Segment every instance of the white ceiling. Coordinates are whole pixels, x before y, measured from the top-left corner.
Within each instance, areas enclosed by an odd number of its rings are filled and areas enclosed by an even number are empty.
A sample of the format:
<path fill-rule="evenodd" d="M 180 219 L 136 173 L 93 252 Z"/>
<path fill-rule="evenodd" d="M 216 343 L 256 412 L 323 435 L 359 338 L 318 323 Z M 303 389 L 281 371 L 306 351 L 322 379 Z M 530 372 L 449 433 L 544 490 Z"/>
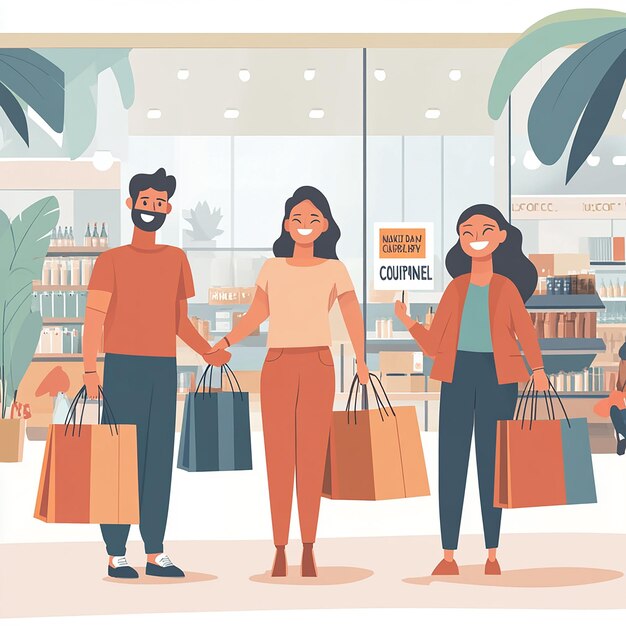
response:
<path fill-rule="evenodd" d="M 136 85 L 136 100 L 129 113 L 129 135 L 360 135 L 362 131 L 362 50 L 353 49 L 133 49 L 131 59 Z M 493 77 L 506 50 L 500 49 L 370 49 L 367 53 L 367 133 L 374 135 L 493 135 L 495 126 L 487 113 L 487 101 Z M 530 105 L 544 82 L 572 50 L 559 50 L 533 67 L 514 92 L 512 112 L 513 134 L 525 135 Z M 626 97 L 622 95 L 606 134 L 625 134 L 626 121 L 620 116 L 626 107 Z M 427 119 L 424 112 L 431 108 L 440 109 L 439 119 Z M 238 109 L 238 119 L 224 119 L 225 109 Z M 324 109 L 323 119 L 309 119 L 311 109 Z M 249 69 L 252 78 L 246 83 L 239 79 L 240 69 Z M 314 81 L 304 81 L 304 69 L 316 69 Z M 461 70 L 462 78 L 456 82 L 449 79 L 451 69 Z M 374 76 L 375 69 L 385 69 L 386 80 L 379 82 Z M 148 119 L 148 109 L 160 109 L 160 119 Z M 179 69 L 189 69 L 188 80 L 177 79 Z"/>

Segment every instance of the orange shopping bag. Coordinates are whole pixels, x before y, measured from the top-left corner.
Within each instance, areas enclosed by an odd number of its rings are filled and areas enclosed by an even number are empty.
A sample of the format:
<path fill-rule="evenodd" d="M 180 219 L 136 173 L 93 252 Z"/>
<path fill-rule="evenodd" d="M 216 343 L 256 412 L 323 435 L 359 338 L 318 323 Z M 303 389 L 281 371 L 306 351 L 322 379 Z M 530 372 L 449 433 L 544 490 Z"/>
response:
<path fill-rule="evenodd" d="M 83 425 L 76 417 L 76 409 L 80 399 L 86 400 L 86 390 L 84 386 L 73 400 L 65 424 L 53 424 L 49 426 L 34 516 L 38 519 L 50 523 L 90 523 L 133 524 L 139 522 L 138 480 L 136 426 L 116 424 L 105 399 L 99 423 Z"/>
<path fill-rule="evenodd" d="M 379 500 L 430 495 L 425 462 L 416 412 L 413 406 L 392 407 L 378 377 L 370 375 L 378 410 L 356 410 L 358 394 L 358 377 L 353 381 L 345 411 L 333 411 L 323 490 L 323 496 L 333 499 L 360 500 Z M 383 403 L 374 381 L 378 384 L 388 404 Z M 354 409 L 350 406 L 354 400 Z"/>

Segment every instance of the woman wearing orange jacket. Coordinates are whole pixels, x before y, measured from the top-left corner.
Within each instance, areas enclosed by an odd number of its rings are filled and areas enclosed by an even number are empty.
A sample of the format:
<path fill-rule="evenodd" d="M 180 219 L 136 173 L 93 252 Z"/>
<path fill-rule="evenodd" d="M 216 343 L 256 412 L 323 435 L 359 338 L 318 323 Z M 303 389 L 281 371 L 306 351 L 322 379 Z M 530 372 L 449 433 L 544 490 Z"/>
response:
<path fill-rule="evenodd" d="M 500 531 L 501 509 L 493 507 L 497 420 L 512 419 L 518 395 L 518 384 L 528 381 L 529 374 L 520 351 L 519 341 L 531 370 L 536 391 L 547 391 L 549 386 L 536 333 L 524 303 L 533 294 L 537 281 L 537 270 L 522 251 L 522 235 L 494 206 L 483 204 L 466 208 L 457 221 L 458 241 L 447 254 L 446 267 L 453 279 L 444 292 L 429 330 L 410 318 L 403 303 L 396 301 L 396 313 L 426 354 L 434 359 L 431 377 L 442 382 L 440 405 L 439 444 L 439 498 L 440 520 L 444 557 L 432 575 L 452 575 L 460 573 L 453 557 L 458 541 L 472 435 L 474 431 L 484 535 L 488 555 L 485 567 L 485 574 L 501 574 L 496 555 Z"/>
<path fill-rule="evenodd" d="M 303 549 L 301 574 L 305 576 L 317 576 L 313 550 L 316 534 L 335 388 L 335 372 L 330 348 L 331 340 L 329 312 L 336 300 L 339 304 L 356 356 L 358 378 L 363 385 L 368 382 L 369 374 L 364 355 L 364 327 L 360 306 L 347 270 L 337 256 L 336 248 L 341 232 L 332 215 L 328 201 L 319 190 L 309 186 L 298 188 L 286 203 L 281 235 L 273 245 L 274 257 L 265 262 L 257 279 L 255 296 L 248 311 L 232 331 L 214 346 L 214 350 L 225 349 L 244 339 L 269 317 L 268 351 L 261 375 L 261 406 L 274 540 L 276 551 L 272 576 L 287 576 L 285 548 L 288 541 L 295 471 L 298 506 Z"/>

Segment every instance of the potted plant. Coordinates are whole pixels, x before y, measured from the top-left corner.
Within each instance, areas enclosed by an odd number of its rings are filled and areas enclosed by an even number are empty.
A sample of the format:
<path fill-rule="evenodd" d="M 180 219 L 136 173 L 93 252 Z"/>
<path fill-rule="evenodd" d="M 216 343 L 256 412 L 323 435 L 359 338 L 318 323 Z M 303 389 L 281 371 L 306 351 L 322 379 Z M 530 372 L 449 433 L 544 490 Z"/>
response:
<path fill-rule="evenodd" d="M 34 203 L 11 221 L 4 212 L 0 210 L 0 461 L 20 461 L 24 429 L 23 420 L 17 411 L 11 411 L 17 402 L 19 385 L 31 362 L 41 333 L 42 321 L 39 311 L 31 311 L 33 281 L 40 279 L 44 260 L 50 243 L 50 232 L 57 226 L 59 215 L 58 203 L 56 197 L 46 197 Z"/>
<path fill-rule="evenodd" d="M 206 201 L 198 202 L 195 208 L 191 210 L 185 218 L 193 228 L 183 230 L 185 239 L 184 246 L 191 248 L 195 247 L 206 248 L 216 247 L 216 243 L 215 238 L 225 232 L 217 227 L 223 218 L 221 208 L 211 209 Z"/>

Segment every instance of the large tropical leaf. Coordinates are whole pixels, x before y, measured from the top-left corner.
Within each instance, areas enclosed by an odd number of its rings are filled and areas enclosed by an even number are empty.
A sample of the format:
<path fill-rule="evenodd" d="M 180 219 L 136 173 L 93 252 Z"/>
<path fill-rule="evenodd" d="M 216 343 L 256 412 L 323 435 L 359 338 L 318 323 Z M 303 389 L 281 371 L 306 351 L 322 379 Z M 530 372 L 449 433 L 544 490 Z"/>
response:
<path fill-rule="evenodd" d="M 554 164 L 562 155 L 578 121 L 590 99 L 605 75 L 626 49 L 626 28 L 597 38 L 577 50 L 561 64 L 547 81 L 537 96 L 531 108 L 528 121 L 529 138 L 533 149 L 539 160 L 548 165 Z"/>
<path fill-rule="evenodd" d="M 58 68 L 55 64 L 40 54 L 30 49 L 10 48 L 0 49 L 0 81 L 12 92 L 32 108 L 45 120 L 47 124 L 57 132 L 63 132 L 65 87 L 64 72 Z"/>
<path fill-rule="evenodd" d="M 40 313 L 31 311 L 23 320 L 14 340 L 8 365 L 8 372 L 6 386 L 6 398 L 12 399 L 19 385 L 31 362 L 39 340 L 42 326 L 42 319 Z"/>
<path fill-rule="evenodd" d="M 582 165 L 598 143 L 608 124 L 613 112 L 626 78 L 626 50 L 618 58 L 603 76 L 595 91 L 591 97 L 580 120 L 570 152 L 567 170 L 566 183 L 571 179 Z"/>
<path fill-rule="evenodd" d="M 16 130 L 27 146 L 29 143 L 29 135 L 27 121 L 22 107 L 17 99 L 6 86 L 0 83 L 0 107 L 5 113 L 9 121 Z"/>
<path fill-rule="evenodd" d="M 499 118 L 514 88 L 528 71 L 538 62 L 552 52 L 565 46 L 588 42 L 606 34 L 626 27 L 626 13 L 590 9 L 586 10 L 567 11 L 553 15 L 532 26 L 509 49 L 504 56 L 498 69 L 491 88 L 488 107 L 489 114 L 494 120 Z"/>
<path fill-rule="evenodd" d="M 63 135 L 62 153 L 73 159 L 80 157 L 90 145 L 95 135 L 97 118 L 98 77 L 100 73 L 110 68 L 115 75 L 124 107 L 129 108 L 134 100 L 134 83 L 129 58 L 130 49 L 48 49 L 40 52 L 65 72 L 66 82 L 66 122 Z"/>
<path fill-rule="evenodd" d="M 38 201 L 27 208 L 11 222 L 12 240 L 12 257 L 9 269 L 24 268 L 31 271 L 36 278 L 40 271 L 50 243 L 50 233 L 57 223 L 59 215 L 58 201 L 55 197 L 49 196 Z"/>

